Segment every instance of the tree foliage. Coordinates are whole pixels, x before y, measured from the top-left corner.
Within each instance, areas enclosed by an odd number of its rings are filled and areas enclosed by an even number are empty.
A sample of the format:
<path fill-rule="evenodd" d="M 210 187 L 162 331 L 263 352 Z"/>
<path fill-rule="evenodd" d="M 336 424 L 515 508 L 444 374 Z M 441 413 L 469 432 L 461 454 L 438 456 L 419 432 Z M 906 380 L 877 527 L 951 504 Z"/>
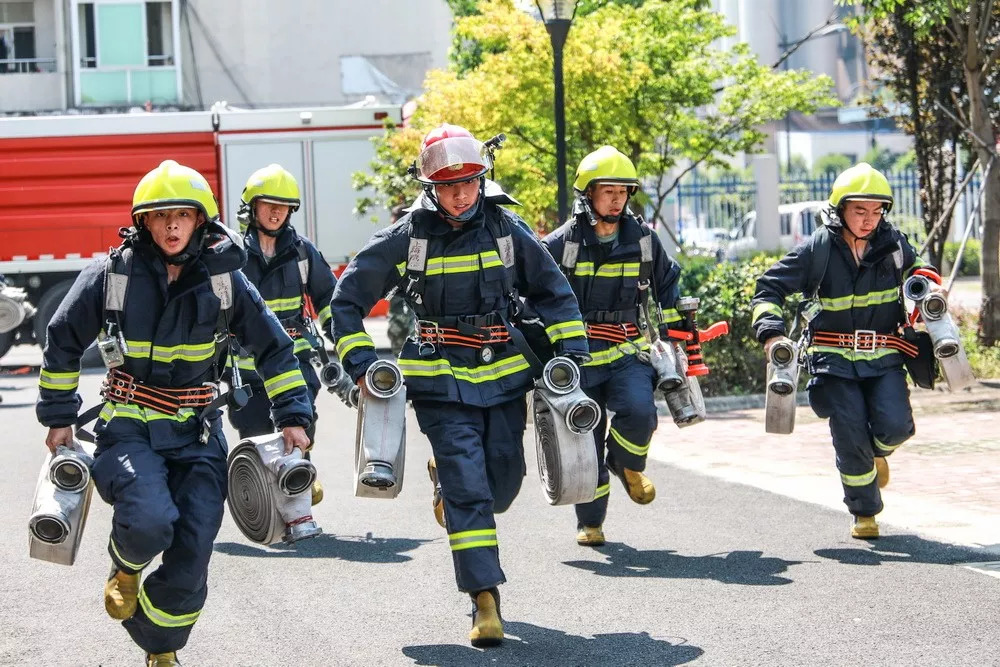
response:
<path fill-rule="evenodd" d="M 947 110 L 944 115 L 958 120 L 951 132 L 976 155 L 980 165 L 988 165 L 996 154 L 996 130 L 1000 115 L 1000 108 L 995 102 L 1000 86 L 1000 6 L 992 0 L 862 0 L 865 24 L 897 31 L 894 42 L 912 41 L 915 48 L 897 54 L 898 44 L 881 45 L 878 50 L 887 70 L 905 70 L 897 75 L 901 81 L 910 81 L 910 91 L 902 99 L 922 109 Z M 999 159 L 983 184 L 983 242 L 982 251 L 983 299 L 980 317 L 980 337 L 984 343 L 992 345 L 1000 341 L 1000 163 Z M 926 160 L 932 167 L 949 161 L 938 145 L 917 141 L 916 150 L 918 163 Z M 931 131 L 922 133 L 917 126 L 910 128 L 916 139 L 925 134 L 933 139 L 934 130 L 945 136 L 946 122 L 934 127 L 936 120 L 929 112 L 913 119 L 932 124 Z M 923 188 L 931 187 L 933 180 L 925 177 L 921 166 Z M 943 246 L 937 249 L 939 257 Z"/>
<path fill-rule="evenodd" d="M 582 156 L 607 143 L 628 154 L 646 180 L 645 199 L 657 218 L 681 173 L 699 164 L 723 165 L 727 156 L 757 149 L 764 137 L 760 127 L 792 110 L 811 112 L 819 106 L 832 104 L 829 78 L 802 71 L 777 72 L 757 62 L 744 43 L 723 51 L 716 44 L 736 31 L 718 14 L 704 9 L 702 0 L 647 1 L 638 5 L 610 3 L 574 20 L 564 52 L 565 110 L 569 182 Z M 374 187 L 384 204 L 395 203 L 399 193 L 385 171 L 396 172 L 416 156 L 422 135 L 442 121 L 465 126 L 482 140 L 502 131 L 508 135 L 508 145 L 498 154 L 496 179 L 522 202 L 526 220 L 551 228 L 557 215 L 553 108 L 552 52 L 545 26 L 507 0 L 487 0 L 478 4 L 479 13 L 457 18 L 454 36 L 482 44 L 482 62 L 463 73 L 455 67 L 428 73 L 424 93 L 408 125 L 379 140 L 379 156 L 371 174 L 358 176 L 357 185 Z"/>

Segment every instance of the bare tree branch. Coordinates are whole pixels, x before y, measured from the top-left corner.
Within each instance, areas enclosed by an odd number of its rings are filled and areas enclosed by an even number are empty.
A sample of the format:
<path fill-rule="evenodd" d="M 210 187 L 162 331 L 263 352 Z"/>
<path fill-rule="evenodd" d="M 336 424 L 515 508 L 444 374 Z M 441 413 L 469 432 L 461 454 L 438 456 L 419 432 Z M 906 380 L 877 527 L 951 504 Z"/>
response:
<path fill-rule="evenodd" d="M 772 69 L 777 69 L 793 54 L 804 44 L 815 36 L 819 32 L 828 27 L 838 22 L 836 12 L 832 12 L 827 18 L 825 22 L 813 28 L 804 36 L 795 42 L 789 43 L 784 43 L 779 45 L 786 50 L 780 55 L 778 60 L 772 65 Z"/>
<path fill-rule="evenodd" d="M 980 50 L 985 51 L 988 49 L 987 38 L 992 21 L 993 8 L 994 0 L 987 0 L 979 26 L 977 37 Z"/>
<path fill-rule="evenodd" d="M 555 157 L 555 152 L 553 149 L 549 149 L 540 145 L 536 142 L 529 139 L 522 128 L 515 126 L 508 132 L 518 138 L 540 153 Z"/>

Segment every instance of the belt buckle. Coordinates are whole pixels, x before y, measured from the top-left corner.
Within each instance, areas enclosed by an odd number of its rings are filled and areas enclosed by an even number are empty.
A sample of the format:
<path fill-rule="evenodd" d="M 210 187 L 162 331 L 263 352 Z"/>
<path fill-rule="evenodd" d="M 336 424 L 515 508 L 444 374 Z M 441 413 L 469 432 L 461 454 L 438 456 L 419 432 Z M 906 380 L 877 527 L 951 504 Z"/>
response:
<path fill-rule="evenodd" d="M 857 329 L 854 333 L 854 341 L 853 350 L 856 352 L 873 352 L 876 350 L 877 334 L 875 330 Z M 869 337 L 870 343 L 862 344 L 859 342 L 862 335 Z"/>
<path fill-rule="evenodd" d="M 418 319 L 416 322 L 418 355 L 421 357 L 427 357 L 432 356 L 435 352 L 436 348 L 435 344 L 441 342 L 442 333 L 437 322 Z M 431 340 L 424 340 L 424 334 L 426 330 L 431 337 Z"/>

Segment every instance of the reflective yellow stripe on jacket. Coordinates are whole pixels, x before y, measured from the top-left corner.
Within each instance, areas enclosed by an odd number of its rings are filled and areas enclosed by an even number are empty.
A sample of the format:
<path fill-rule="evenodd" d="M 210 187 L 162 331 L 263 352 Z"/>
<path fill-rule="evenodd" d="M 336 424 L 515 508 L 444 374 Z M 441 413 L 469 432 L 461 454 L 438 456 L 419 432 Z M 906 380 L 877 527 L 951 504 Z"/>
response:
<path fill-rule="evenodd" d="M 153 421 L 164 420 L 172 420 L 178 422 L 185 422 L 196 416 L 196 411 L 191 408 L 180 408 L 176 415 L 165 414 L 153 409 L 133 404 L 119 404 L 108 401 L 104 405 L 98 417 L 106 422 L 114 418 L 126 418 L 148 423 Z"/>
<path fill-rule="evenodd" d="M 586 328 L 581 320 L 570 320 L 549 325 L 545 330 L 550 342 L 555 343 L 561 340 L 569 338 L 582 337 L 586 337 Z"/>
<path fill-rule="evenodd" d="M 343 358 L 352 350 L 356 348 L 366 347 L 374 349 L 375 347 L 373 340 L 367 333 L 363 332 L 356 333 L 344 336 L 339 339 L 336 344 L 336 352 L 339 358 Z"/>
<path fill-rule="evenodd" d="M 40 373 L 39 386 L 47 389 L 63 391 L 73 391 L 78 387 L 80 372 L 52 372 L 42 369 Z"/>
<path fill-rule="evenodd" d="M 648 350 L 650 346 L 647 340 L 643 337 L 639 337 L 627 342 L 615 345 L 607 349 L 599 351 L 591 351 L 591 360 L 583 364 L 585 366 L 597 366 L 609 364 L 623 358 L 628 355 L 633 355 L 637 353 L 641 350 Z"/>
<path fill-rule="evenodd" d="M 152 345 L 150 341 L 138 341 L 126 340 L 127 350 L 124 355 L 131 358 L 144 359 L 149 358 L 156 362 L 169 363 L 180 360 L 192 363 L 212 358 L 216 351 L 216 344 L 214 340 L 201 343 L 166 346 Z"/>
<path fill-rule="evenodd" d="M 284 392 L 299 386 L 307 386 L 300 369 L 295 369 L 264 380 L 264 388 L 270 400 Z"/>
<path fill-rule="evenodd" d="M 897 301 L 899 297 L 899 288 L 893 288 L 886 290 L 872 292 L 861 295 L 855 295 L 853 294 L 842 297 L 832 298 L 820 298 L 820 302 L 824 310 L 832 312 L 849 310 L 852 308 L 863 308 Z"/>
<path fill-rule="evenodd" d="M 851 362 L 862 361 L 870 361 L 894 354 L 899 354 L 898 350 L 890 348 L 878 348 L 874 350 L 858 350 L 856 351 L 851 348 L 843 348 L 830 346 L 816 345 L 812 345 L 807 348 L 807 353 L 811 354 L 816 353 L 828 353 L 835 354 L 842 357 Z"/>
<path fill-rule="evenodd" d="M 428 377 L 450 375 L 456 379 L 472 383 L 479 383 L 498 380 L 502 377 L 512 375 L 518 372 L 529 369 L 530 365 L 522 354 L 518 354 L 487 365 L 472 368 L 453 366 L 447 359 L 428 360 L 398 359 L 398 366 L 405 377 Z"/>

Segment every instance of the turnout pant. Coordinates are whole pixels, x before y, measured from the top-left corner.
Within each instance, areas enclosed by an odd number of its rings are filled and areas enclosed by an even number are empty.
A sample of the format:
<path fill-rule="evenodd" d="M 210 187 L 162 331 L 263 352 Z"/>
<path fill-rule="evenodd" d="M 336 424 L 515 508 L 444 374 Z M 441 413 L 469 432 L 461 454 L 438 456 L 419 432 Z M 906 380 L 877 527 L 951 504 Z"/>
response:
<path fill-rule="evenodd" d="M 221 525 L 227 489 L 227 452 L 220 428 L 204 446 L 195 437 L 191 443 L 177 448 L 154 451 L 147 441 L 121 441 L 98 451 L 93 470 L 95 485 L 102 498 L 114 507 L 108 550 L 114 563 L 125 572 L 134 573 L 143 570 L 155 556 L 162 553 L 162 564 L 142 581 L 136 614 L 122 623 L 136 644 L 149 653 L 176 651 L 184 646 L 205 602 L 207 594 L 207 572 L 215 538 Z"/>
<path fill-rule="evenodd" d="M 472 593 L 494 587 L 506 581 L 500 565 L 494 513 L 504 512 L 517 496 L 525 473 L 523 441 L 526 419 L 526 404 L 524 396 L 498 405 L 484 408 L 455 403 L 414 399 L 413 405 L 420 428 L 430 441 L 436 462 L 458 590 Z"/>
<path fill-rule="evenodd" d="M 602 419 L 593 432 L 599 467 L 598 485 L 594 501 L 575 506 L 579 526 L 601 526 L 606 516 L 610 490 L 609 466 L 619 471 L 624 468 L 636 471 L 644 471 L 651 437 L 659 422 L 654 401 L 655 372 L 650 365 L 643 363 L 631 354 L 604 382 L 586 389 L 585 393 L 603 407 Z M 613 414 L 608 428 L 608 412 Z"/>
<path fill-rule="evenodd" d="M 879 377 L 860 379 L 848 379 L 827 375 L 813 377 L 808 388 L 810 405 L 818 417 L 828 418 L 839 471 L 845 495 L 844 501 L 852 515 L 874 516 L 884 509 L 876 479 L 874 456 L 887 457 L 915 433 L 904 369 L 898 367 Z"/>

